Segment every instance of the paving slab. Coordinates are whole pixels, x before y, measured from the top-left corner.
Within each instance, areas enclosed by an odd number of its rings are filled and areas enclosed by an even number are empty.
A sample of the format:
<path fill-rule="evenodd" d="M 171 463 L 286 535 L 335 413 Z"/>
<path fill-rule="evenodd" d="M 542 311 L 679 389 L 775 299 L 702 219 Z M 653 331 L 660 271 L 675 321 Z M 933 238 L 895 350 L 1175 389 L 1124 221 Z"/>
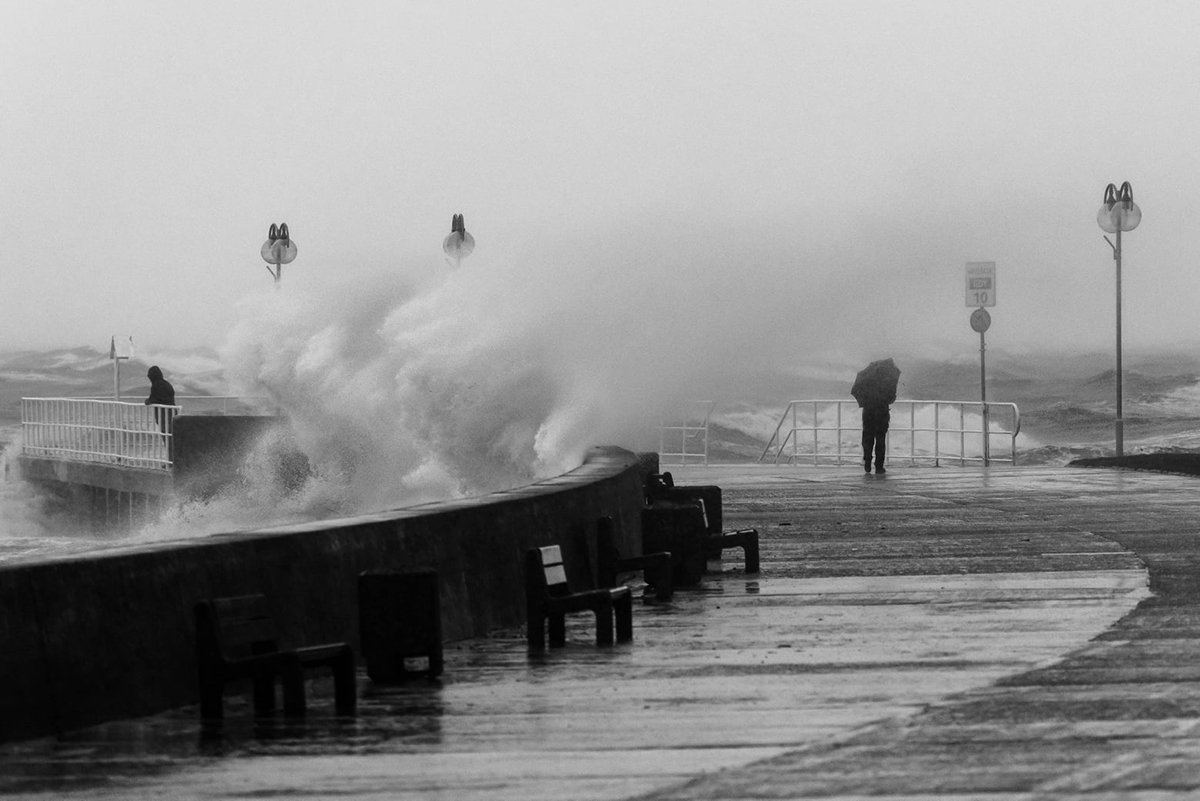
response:
<path fill-rule="evenodd" d="M 329 687 L 315 686 L 315 707 L 304 721 L 254 720 L 244 702 L 234 702 L 220 731 L 202 729 L 192 708 L 0 748 L 0 793 L 18 797 L 222 799 L 262 797 L 460 799 L 1064 798 L 1176 799 L 1200 792 L 1200 673 L 1191 667 L 1200 651 L 1200 595 L 1183 580 L 1200 560 L 1200 501 L 1195 477 L 1057 468 L 899 468 L 879 477 L 841 469 L 742 465 L 672 470 L 678 483 L 722 485 L 726 528 L 757 527 L 762 538 L 762 572 L 746 576 L 734 551 L 698 587 L 636 609 L 633 643 L 596 649 L 585 617 L 570 623 L 567 647 L 531 658 L 519 629 L 448 646 L 444 679 L 386 688 L 361 679 L 361 706 L 353 719 L 335 716 Z"/>

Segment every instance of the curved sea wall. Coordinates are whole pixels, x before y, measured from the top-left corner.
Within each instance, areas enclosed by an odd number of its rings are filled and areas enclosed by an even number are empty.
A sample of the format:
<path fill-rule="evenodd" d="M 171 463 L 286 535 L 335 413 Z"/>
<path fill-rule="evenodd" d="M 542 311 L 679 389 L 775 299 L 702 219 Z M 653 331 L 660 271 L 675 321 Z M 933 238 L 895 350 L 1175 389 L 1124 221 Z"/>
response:
<path fill-rule="evenodd" d="M 574 471 L 533 485 L 474 498 L 434 503 L 364 516 L 207 537 L 188 542 L 138 547 L 96 555 L 0 568 L 0 740 L 22 739 L 190 704 L 197 700 L 193 608 L 198 599 L 256 593 L 266 594 L 287 645 L 349 640 L 358 652 L 357 576 L 364 571 L 434 568 L 440 577 L 442 631 L 448 641 L 480 635 L 494 629 L 524 623 L 523 554 L 530 547 L 560 543 L 574 582 L 586 587 L 594 553 L 595 522 L 602 515 L 612 516 L 619 548 L 626 553 L 641 553 L 640 514 L 645 473 L 656 468 L 655 460 L 615 448 L 596 448 Z"/>

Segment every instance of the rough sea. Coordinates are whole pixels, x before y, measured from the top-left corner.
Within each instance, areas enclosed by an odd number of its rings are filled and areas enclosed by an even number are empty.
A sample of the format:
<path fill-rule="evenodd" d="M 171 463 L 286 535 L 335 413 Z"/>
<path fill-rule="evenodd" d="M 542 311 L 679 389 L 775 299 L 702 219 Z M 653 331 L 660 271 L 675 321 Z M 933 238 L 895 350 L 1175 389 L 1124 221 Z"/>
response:
<path fill-rule="evenodd" d="M 580 424 L 555 433 L 560 421 L 597 419 L 597 408 L 573 409 L 573 393 L 562 391 L 545 369 L 502 363 L 480 357 L 455 362 L 453 381 L 438 370 L 395 378 L 388 354 L 370 354 L 339 375 L 332 393 L 344 400 L 347 382 L 367 403 L 323 403 L 316 397 L 330 373 L 302 369 L 306 353 L 292 354 L 295 364 L 255 363 L 251 391 L 267 391 L 291 422 L 291 444 L 302 449 L 317 468 L 313 480 L 299 491 L 242 481 L 238 494 L 181 503 L 138 531 L 101 532 L 79 524 L 52 497 L 21 481 L 16 457 L 20 443 L 20 397 L 112 397 L 113 369 L 107 354 L 91 348 L 78 349 L 0 354 L 0 442 L 4 447 L 5 480 L 0 485 L 0 563 L 59 556 L 113 546 L 178 539 L 281 523 L 341 516 L 520 485 L 573 467 L 590 445 L 618 445 L 634 450 L 658 450 L 658 409 L 669 418 L 670 404 L 647 403 L 644 421 L 608 421 L 591 429 Z M 1018 465 L 1063 465 L 1073 459 L 1111 454 L 1114 448 L 1115 380 L 1111 353 L 1002 352 L 988 352 L 988 401 L 1018 404 L 1021 423 L 1016 452 Z M 692 397 L 713 400 L 709 447 L 710 463 L 756 461 L 790 400 L 846 397 L 859 364 L 827 359 L 770 371 L 731 371 L 695 382 Z M 1125 452 L 1200 452 L 1200 356 L 1181 349 L 1126 354 L 1124 376 Z M 142 357 L 122 367 L 122 395 L 135 403 L 144 396 L 146 362 L 161 361 L 186 410 L 203 396 L 237 394 L 222 356 L 209 350 Z M 946 358 L 893 355 L 901 371 L 900 399 L 977 401 L 981 392 L 977 352 Z M 569 435 L 581 439 L 574 446 L 555 450 L 546 440 Z M 379 399 L 369 397 L 385 384 L 397 396 Z M 248 463 L 247 475 L 267 473 Z M 420 394 L 434 394 L 414 409 Z M 386 485 L 380 475 L 400 476 Z"/>

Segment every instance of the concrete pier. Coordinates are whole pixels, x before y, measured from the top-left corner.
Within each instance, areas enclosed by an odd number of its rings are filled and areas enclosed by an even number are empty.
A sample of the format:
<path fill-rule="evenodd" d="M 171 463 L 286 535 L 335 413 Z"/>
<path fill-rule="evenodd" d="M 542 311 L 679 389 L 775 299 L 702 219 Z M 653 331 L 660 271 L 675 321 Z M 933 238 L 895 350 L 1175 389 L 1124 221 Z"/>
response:
<path fill-rule="evenodd" d="M 164 460 L 171 454 L 171 462 L 158 465 L 156 469 L 131 466 L 115 452 L 66 455 L 59 457 L 21 455 L 18 459 L 22 479 L 40 485 L 65 498 L 78 518 L 98 527 L 133 527 L 144 522 L 170 500 L 204 497 L 237 480 L 239 468 L 257 440 L 279 423 L 274 416 L 183 416 L 173 418 L 170 445 L 161 445 L 158 454 Z M 276 470 L 283 470 L 296 461 L 295 454 L 277 454 Z M 137 446 L 130 446 L 131 453 L 137 453 Z"/>
<path fill-rule="evenodd" d="M 443 680 L 385 688 L 360 678 L 361 708 L 354 719 L 334 716 L 330 688 L 317 685 L 314 709 L 303 723 L 252 719 L 246 704 L 232 704 L 223 729 L 204 731 L 193 707 L 45 739 L 0 745 L 0 792 L 23 797 L 220 799 L 269 796 L 367 799 L 733 799 L 796 798 L 1183 799 L 1200 794 L 1200 592 L 1195 591 L 1200 559 L 1200 487 L 1192 477 L 1119 471 L 1027 468 L 896 469 L 882 477 L 841 470 L 756 466 L 673 469 L 678 484 L 721 484 L 726 527 L 755 526 L 762 536 L 762 573 L 747 576 L 733 554 L 697 588 L 635 610 L 633 643 L 597 650 L 585 618 L 570 625 L 567 647 L 536 658 L 527 655 L 520 627 L 448 644 Z"/>

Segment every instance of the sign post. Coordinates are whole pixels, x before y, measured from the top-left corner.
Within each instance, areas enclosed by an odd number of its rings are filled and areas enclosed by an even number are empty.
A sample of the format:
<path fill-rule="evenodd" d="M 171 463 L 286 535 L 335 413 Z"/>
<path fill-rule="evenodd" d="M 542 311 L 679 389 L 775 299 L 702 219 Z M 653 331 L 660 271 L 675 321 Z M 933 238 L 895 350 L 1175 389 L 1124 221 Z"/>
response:
<path fill-rule="evenodd" d="M 120 337 L 112 336 L 110 343 L 110 358 L 113 362 L 114 368 L 114 393 L 113 397 L 115 401 L 120 401 L 120 360 L 130 360 L 133 355 L 132 336 Z"/>
<path fill-rule="evenodd" d="M 991 326 L 990 314 L 982 307 L 975 310 L 971 315 L 970 322 L 972 329 L 978 332 L 980 337 L 981 394 L 982 412 L 982 448 L 984 467 L 988 466 L 990 459 L 990 431 L 989 414 L 986 396 L 985 332 Z"/>
<path fill-rule="evenodd" d="M 985 333 L 991 325 L 991 318 L 985 307 L 996 306 L 996 285 L 995 262 L 967 262 L 966 267 L 966 305 L 977 307 L 970 317 L 970 327 L 980 335 L 981 394 L 982 414 L 982 451 L 984 467 L 990 464 L 990 427 L 989 412 L 986 395 L 986 352 Z"/>

